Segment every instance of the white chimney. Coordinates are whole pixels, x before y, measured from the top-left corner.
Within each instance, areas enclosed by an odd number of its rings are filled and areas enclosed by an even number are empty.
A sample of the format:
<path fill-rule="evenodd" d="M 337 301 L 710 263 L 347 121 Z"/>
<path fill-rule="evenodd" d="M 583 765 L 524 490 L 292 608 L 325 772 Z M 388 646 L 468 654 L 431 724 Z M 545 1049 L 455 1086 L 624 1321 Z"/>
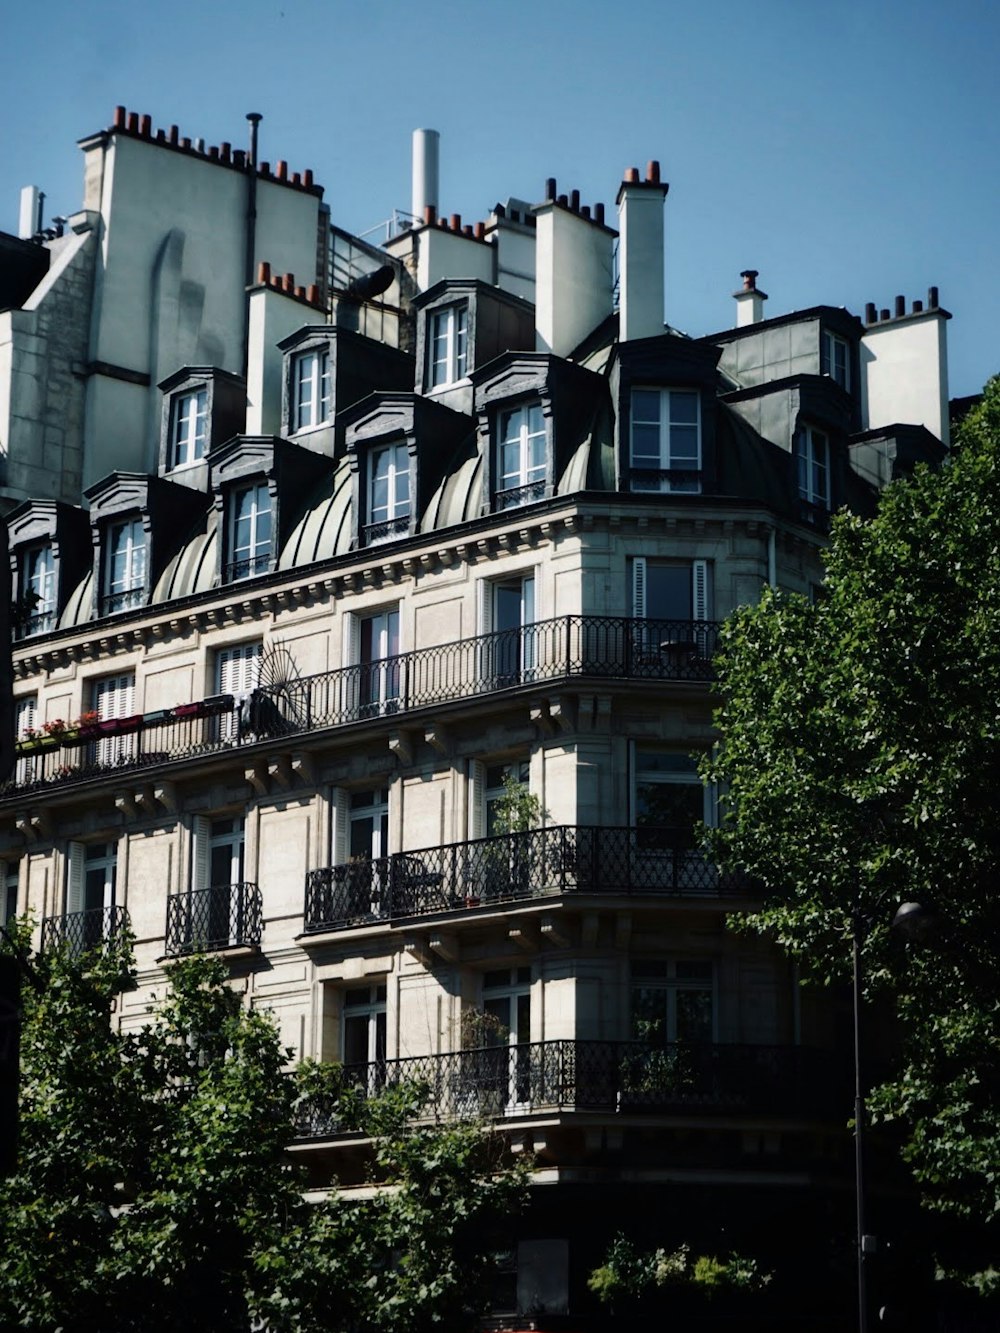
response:
<path fill-rule="evenodd" d="M 23 239 L 30 239 L 38 229 L 39 199 L 40 193 L 38 187 L 29 185 L 22 188 L 20 194 L 18 236 Z"/>
<path fill-rule="evenodd" d="M 908 313 L 904 296 L 897 296 L 893 310 L 886 308 L 877 313 L 873 303 L 866 306 L 866 326 L 860 349 L 862 426 L 866 431 L 896 424 L 922 424 L 947 447 L 949 440 L 949 397 L 946 324 L 952 315 L 940 306 L 937 287 L 930 287 L 926 307 L 922 300 L 914 300 Z"/>
<path fill-rule="evenodd" d="M 613 232 L 603 224 L 603 206 L 580 206 L 579 191 L 557 197 L 555 179 L 549 178 L 546 191 L 547 201 L 533 209 L 536 221 L 535 261 L 536 350 L 566 357 L 613 311 Z"/>
<path fill-rule="evenodd" d="M 736 327 L 741 328 L 760 322 L 763 317 L 763 303 L 768 299 L 767 294 L 757 288 L 756 283 L 758 270 L 743 270 L 740 275 L 743 280 L 743 288 L 733 293 L 737 306 Z"/>
<path fill-rule="evenodd" d="M 641 183 L 637 167 L 627 169 L 617 197 L 620 233 L 619 255 L 620 289 L 620 341 L 656 336 L 664 333 L 664 202 L 669 186 L 660 182 L 660 163 L 651 160 L 647 167 L 646 180 Z"/>
<path fill-rule="evenodd" d="M 417 129 L 412 132 L 412 178 L 411 213 L 419 225 L 424 217 L 425 210 L 429 205 L 437 212 L 439 201 L 439 132 L 432 129 Z"/>

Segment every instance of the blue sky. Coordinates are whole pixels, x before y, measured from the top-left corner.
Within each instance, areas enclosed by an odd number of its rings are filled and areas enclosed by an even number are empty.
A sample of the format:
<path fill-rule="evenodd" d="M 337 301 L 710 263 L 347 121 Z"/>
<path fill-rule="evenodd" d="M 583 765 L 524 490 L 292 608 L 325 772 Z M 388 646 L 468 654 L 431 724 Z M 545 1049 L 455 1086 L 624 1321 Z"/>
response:
<path fill-rule="evenodd" d="M 0 229 L 16 230 L 19 188 L 31 182 L 47 191 L 47 216 L 77 209 L 83 184 L 77 138 L 108 125 L 118 102 L 210 143 L 246 144 L 246 111 L 262 111 L 261 157 L 313 168 L 339 225 L 362 232 L 409 205 L 410 133 L 417 126 L 441 131 L 441 209 L 473 222 L 510 194 L 538 201 L 548 175 L 610 211 L 624 167 L 658 157 L 671 188 L 667 204 L 667 319 L 695 336 L 729 326 L 741 268 L 758 268 L 770 315 L 818 304 L 890 307 L 896 293 L 923 298 L 932 283 L 954 317 L 949 329 L 952 394 L 974 393 L 1000 366 L 1000 282 L 998 136 L 1000 121 L 1000 7 L 989 0 L 825 0 L 707 0 L 683 6 L 668 0 L 534 0 L 347 3 L 343 0 L 176 0 L 172 3 L 48 0 L 38 7 L 6 1 L 0 21 Z"/>

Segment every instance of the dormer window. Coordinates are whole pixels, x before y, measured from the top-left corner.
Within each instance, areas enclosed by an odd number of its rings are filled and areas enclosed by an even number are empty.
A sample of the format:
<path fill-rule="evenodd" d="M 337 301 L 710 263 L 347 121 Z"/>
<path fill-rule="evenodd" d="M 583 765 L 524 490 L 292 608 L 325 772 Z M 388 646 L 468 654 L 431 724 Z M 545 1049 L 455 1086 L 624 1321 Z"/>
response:
<path fill-rule="evenodd" d="M 317 427 L 328 421 L 331 413 L 332 397 L 329 348 L 323 347 L 304 352 L 293 358 L 292 373 L 292 430 L 297 431 Z"/>
<path fill-rule="evenodd" d="M 171 425 L 170 468 L 176 468 L 191 464 L 203 458 L 206 450 L 208 395 L 206 387 L 179 394 L 173 399 L 171 409 Z"/>
<path fill-rule="evenodd" d="M 518 506 L 544 497 L 546 480 L 546 427 L 541 403 L 535 402 L 500 412 L 498 423 L 499 451 L 496 492 L 496 508 L 503 509 Z"/>
<path fill-rule="evenodd" d="M 105 576 L 101 610 L 104 615 L 142 605 L 146 594 L 146 534 L 142 519 L 138 516 L 108 525 L 106 539 Z"/>
<path fill-rule="evenodd" d="M 270 493 L 266 482 L 260 481 L 232 489 L 228 498 L 229 526 L 229 557 L 225 577 L 227 582 L 251 577 L 270 570 L 272 553 L 272 518 Z"/>
<path fill-rule="evenodd" d="M 364 538 L 366 545 L 408 533 L 411 513 L 410 458 L 406 442 L 401 442 L 374 448 L 369 457 L 368 519 L 364 529 Z"/>
<path fill-rule="evenodd" d="M 698 493 L 701 488 L 701 440 L 700 395 L 696 390 L 636 388 L 631 393 L 631 445 L 630 450 L 631 490 L 638 491 Z"/>
<path fill-rule="evenodd" d="M 809 505 L 826 510 L 830 509 L 830 457 L 829 438 L 822 432 L 807 425 L 800 430 L 796 440 L 796 462 L 799 497 Z"/>
<path fill-rule="evenodd" d="M 22 635 L 31 635 L 47 632 L 55 627 L 57 604 L 57 585 L 54 555 L 51 545 L 47 543 L 27 549 L 21 557 L 20 592 L 25 602 L 25 615 L 22 621 Z"/>
<path fill-rule="evenodd" d="M 428 346 L 429 369 L 428 380 L 430 388 L 451 384 L 466 376 L 468 363 L 468 306 L 464 303 L 435 311 L 430 315 Z"/>
<path fill-rule="evenodd" d="M 822 336 L 821 351 L 821 373 L 829 376 L 839 385 L 846 390 L 850 388 L 849 363 L 849 345 L 846 340 L 824 329 Z"/>

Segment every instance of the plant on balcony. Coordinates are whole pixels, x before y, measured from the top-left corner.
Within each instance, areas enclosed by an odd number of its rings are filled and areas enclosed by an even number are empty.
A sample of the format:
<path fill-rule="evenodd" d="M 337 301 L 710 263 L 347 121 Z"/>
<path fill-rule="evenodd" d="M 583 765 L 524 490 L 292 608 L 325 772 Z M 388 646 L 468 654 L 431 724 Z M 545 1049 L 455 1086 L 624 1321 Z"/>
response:
<path fill-rule="evenodd" d="M 456 1112 L 461 1116 L 489 1118 L 501 1114 L 507 1102 L 510 1067 L 510 1029 L 495 1015 L 481 1008 L 476 1007 L 463 1009 L 460 1022 L 460 1037 L 461 1051 L 454 1092 Z"/>
<path fill-rule="evenodd" d="M 587 1280 L 588 1288 L 615 1313 L 641 1308 L 658 1293 L 685 1288 L 699 1291 L 709 1298 L 724 1292 L 751 1294 L 763 1291 L 772 1282 L 773 1274 L 765 1270 L 756 1259 L 731 1252 L 723 1260 L 714 1255 L 699 1255 L 691 1262 L 690 1245 L 685 1243 L 670 1251 L 663 1247 L 645 1251 L 639 1249 L 620 1232 L 611 1243 L 603 1264 L 592 1271 Z"/>
<path fill-rule="evenodd" d="M 635 1024 L 637 1047 L 622 1058 L 619 1070 L 620 1085 L 619 1104 L 653 1105 L 672 1099 L 677 1093 L 694 1086 L 695 1080 L 691 1051 L 681 1043 L 665 1044 L 662 1021 L 637 1018 Z"/>
<path fill-rule="evenodd" d="M 503 793 L 493 807 L 493 835 L 482 847 L 478 863 L 467 886 L 466 905 L 477 905 L 481 900 L 508 896 L 522 888 L 530 869 L 525 853 L 526 849 L 519 846 L 517 839 L 509 836 L 528 832 L 540 825 L 543 813 L 540 799 L 508 771 L 503 777 Z"/>

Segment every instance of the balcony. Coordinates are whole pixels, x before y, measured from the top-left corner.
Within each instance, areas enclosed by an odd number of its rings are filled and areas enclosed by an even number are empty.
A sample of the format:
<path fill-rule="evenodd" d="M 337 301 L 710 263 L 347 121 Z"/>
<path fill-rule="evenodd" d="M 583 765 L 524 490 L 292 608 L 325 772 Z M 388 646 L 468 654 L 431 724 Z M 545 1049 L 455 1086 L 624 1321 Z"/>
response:
<path fill-rule="evenodd" d="M 407 1081 L 426 1089 L 425 1116 L 438 1122 L 477 1116 L 497 1120 L 543 1112 L 593 1112 L 617 1115 L 779 1115 L 784 1118 L 815 1117 L 838 1105 L 835 1094 L 840 1075 L 825 1052 L 794 1046 L 723 1044 L 669 1044 L 655 1048 L 640 1042 L 559 1040 L 495 1047 L 342 1067 L 343 1084 L 372 1094 Z M 337 1119 L 335 1098 L 317 1098 L 300 1109 L 297 1133 L 304 1139 L 334 1138 L 348 1129 Z"/>
<path fill-rule="evenodd" d="M 585 894 L 684 897 L 726 896 L 742 891 L 742 879 L 719 872 L 694 845 L 692 829 L 673 829 L 555 826 L 395 854 L 372 860 L 358 860 L 313 871 L 307 875 L 304 929 L 307 935 L 371 923 L 564 895 Z"/>
<path fill-rule="evenodd" d="M 42 925 L 41 952 L 53 952 L 65 946 L 73 955 L 78 955 L 96 947 L 128 928 L 129 924 L 128 914 L 124 908 L 119 906 L 108 906 L 44 919 Z"/>
<path fill-rule="evenodd" d="M 219 951 L 224 949 L 256 947 L 260 945 L 262 933 L 262 897 L 258 886 L 250 881 L 233 884 L 218 885 L 184 894 L 169 895 L 167 904 L 166 954 L 175 957 L 197 952 Z"/>
<path fill-rule="evenodd" d="M 511 630 L 435 646 L 259 688 L 241 708 L 231 696 L 220 696 L 126 719 L 110 719 L 72 734 L 18 740 L 14 776 L 0 788 L 0 795 L 97 778 L 118 770 L 129 770 L 283 736 L 293 736 L 444 704 L 489 698 L 502 691 L 574 680 L 710 683 L 719 625 L 709 621 L 664 621 L 594 616 L 566 616 Z"/>

